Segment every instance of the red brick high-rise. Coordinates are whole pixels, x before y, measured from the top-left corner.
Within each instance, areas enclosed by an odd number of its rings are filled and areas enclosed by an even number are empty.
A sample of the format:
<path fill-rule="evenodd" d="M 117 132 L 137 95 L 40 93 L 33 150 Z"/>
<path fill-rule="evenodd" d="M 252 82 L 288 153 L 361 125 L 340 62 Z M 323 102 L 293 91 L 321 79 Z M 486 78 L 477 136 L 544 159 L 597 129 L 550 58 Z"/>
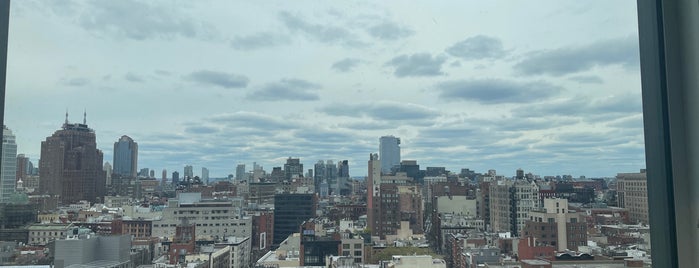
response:
<path fill-rule="evenodd" d="M 84 118 L 83 123 L 68 123 L 66 112 L 66 120 L 61 129 L 57 131 L 41 143 L 41 156 L 39 164 L 40 171 L 40 179 L 39 190 L 41 194 L 58 195 L 61 203 L 66 204 L 76 203 L 81 200 L 86 200 L 90 202 L 101 202 L 105 194 L 106 173 L 103 169 L 103 152 L 96 148 L 96 138 L 94 130 L 89 129 Z"/>

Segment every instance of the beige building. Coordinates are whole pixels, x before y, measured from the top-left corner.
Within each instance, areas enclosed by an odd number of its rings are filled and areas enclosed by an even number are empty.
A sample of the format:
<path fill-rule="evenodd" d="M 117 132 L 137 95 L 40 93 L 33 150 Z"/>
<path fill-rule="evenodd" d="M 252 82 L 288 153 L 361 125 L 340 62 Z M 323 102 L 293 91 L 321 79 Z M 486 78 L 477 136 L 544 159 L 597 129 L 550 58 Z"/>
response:
<path fill-rule="evenodd" d="M 639 173 L 618 173 L 616 177 L 617 179 L 617 200 L 620 207 L 629 209 L 629 220 L 634 223 L 639 223 L 648 224 L 649 220 L 648 211 L 647 180 L 645 169 L 641 169 Z"/>
<path fill-rule="evenodd" d="M 543 208 L 533 210 L 529 212 L 529 219 L 525 225 L 523 236 L 532 236 L 540 243 L 557 247 L 557 251 L 572 250 L 578 250 L 578 246 L 587 246 L 587 228 L 583 212 L 570 211 L 568 208 L 568 200 L 559 198 L 545 198 Z"/>
<path fill-rule="evenodd" d="M 28 245 L 37 245 L 44 246 L 48 243 L 60 239 L 65 238 L 69 229 L 72 227 L 72 224 L 34 224 L 28 227 Z"/>
<path fill-rule="evenodd" d="M 201 200 L 201 193 L 180 193 L 177 200 L 170 200 L 168 206 L 163 210 L 161 219 L 152 221 L 153 237 L 160 237 L 168 239 L 172 239 L 175 234 L 175 227 L 185 219 L 191 223 L 196 224 L 196 240 L 216 240 L 225 237 L 233 236 L 240 237 L 247 237 L 251 236 L 252 230 L 252 218 L 243 214 L 242 209 L 239 205 L 230 200 Z"/>

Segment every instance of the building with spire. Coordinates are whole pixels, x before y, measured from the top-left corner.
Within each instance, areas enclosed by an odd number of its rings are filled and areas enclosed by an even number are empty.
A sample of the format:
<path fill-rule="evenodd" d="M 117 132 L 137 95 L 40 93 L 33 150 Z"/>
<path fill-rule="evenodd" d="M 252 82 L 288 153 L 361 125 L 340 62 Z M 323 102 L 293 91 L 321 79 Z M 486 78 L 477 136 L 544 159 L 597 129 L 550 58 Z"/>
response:
<path fill-rule="evenodd" d="M 90 202 L 97 202 L 102 200 L 106 190 L 106 173 L 103 169 L 103 152 L 96 147 L 96 136 L 94 130 L 90 129 L 86 123 L 86 112 L 82 123 L 68 123 L 68 115 L 66 111 L 66 119 L 61 129 L 57 130 L 54 134 L 41 143 L 41 157 L 39 162 L 40 172 L 39 194 L 58 196 L 61 203 L 66 204 L 76 203 L 81 200 L 86 200 Z"/>
<path fill-rule="evenodd" d="M 3 135 L 2 146 L 2 160 L 1 158 L 2 163 L 0 173 L 0 203 L 7 203 L 15 191 L 16 184 L 17 154 L 17 146 L 15 142 L 15 137 L 10 129 L 3 125 L 2 137 Z"/>

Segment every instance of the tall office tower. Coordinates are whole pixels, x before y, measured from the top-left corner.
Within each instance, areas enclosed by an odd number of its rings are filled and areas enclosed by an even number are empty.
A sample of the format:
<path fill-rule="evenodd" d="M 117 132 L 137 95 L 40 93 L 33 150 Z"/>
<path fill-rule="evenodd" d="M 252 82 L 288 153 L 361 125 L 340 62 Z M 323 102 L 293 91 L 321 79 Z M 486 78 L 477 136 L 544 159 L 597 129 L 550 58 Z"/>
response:
<path fill-rule="evenodd" d="M 41 156 L 39 164 L 40 174 L 39 192 L 42 194 L 57 195 L 63 204 L 72 204 L 84 199 L 90 202 L 99 202 L 104 196 L 106 189 L 106 174 L 103 169 L 103 152 L 96 147 L 96 138 L 94 130 L 90 129 L 84 119 L 82 124 L 68 122 L 66 112 L 66 120 L 61 129 L 57 131 L 41 143 Z"/>
<path fill-rule="evenodd" d="M 274 197 L 274 202 L 273 247 L 277 248 L 288 236 L 299 231 L 301 223 L 315 217 L 317 206 L 317 201 L 314 194 L 276 194 Z"/>
<path fill-rule="evenodd" d="M 348 160 L 343 160 L 339 162 L 338 163 L 338 177 L 341 177 L 346 178 L 350 177 L 349 173 L 349 169 Z"/>
<path fill-rule="evenodd" d="M 161 185 L 165 185 L 167 181 L 167 170 L 165 169 L 162 170 L 161 181 Z"/>
<path fill-rule="evenodd" d="M 329 187 L 330 194 L 340 194 L 338 193 L 337 192 L 337 178 L 338 172 L 337 167 L 333 162 L 332 160 L 328 160 L 326 161 L 325 170 L 325 175 L 324 177 L 326 182 L 328 183 Z"/>
<path fill-rule="evenodd" d="M 105 162 L 103 166 L 103 170 L 105 171 L 106 175 L 106 185 L 111 185 L 112 183 L 112 174 L 113 170 L 112 166 L 109 162 Z"/>
<path fill-rule="evenodd" d="M 189 165 L 186 165 L 184 168 L 184 174 L 183 179 L 192 178 L 194 178 L 193 170 L 193 166 Z"/>
<path fill-rule="evenodd" d="M 129 136 L 123 135 L 118 141 L 114 143 L 113 166 L 113 174 L 125 177 L 136 177 L 138 169 L 137 170 L 138 152 L 138 144 L 131 138 Z"/>
<path fill-rule="evenodd" d="M 23 154 L 19 154 L 17 155 L 16 164 L 16 177 L 15 181 L 22 179 L 23 181 L 26 177 L 26 176 L 30 175 L 32 172 L 33 167 L 30 167 L 31 163 L 28 157 L 27 157 Z"/>
<path fill-rule="evenodd" d="M 326 173 L 325 170 L 325 165 L 324 161 L 320 160 L 314 165 L 314 181 L 315 191 L 316 193 L 320 193 L 320 184 L 324 182 Z"/>
<path fill-rule="evenodd" d="M 545 245 L 556 246 L 558 251 L 572 250 L 577 251 L 579 246 L 587 246 L 587 226 L 583 212 L 576 212 L 568 210 L 568 199 L 548 198 L 544 200 L 544 206 L 533 210 L 529 212 L 529 219 L 526 220 L 524 230 L 522 236 L 531 236 L 535 238 L 537 242 Z"/>
<path fill-rule="evenodd" d="M 246 170 L 245 169 L 245 164 L 238 164 L 236 168 L 236 180 L 240 181 L 245 179 Z"/>
<path fill-rule="evenodd" d="M 523 180 L 525 177 L 524 171 L 521 168 L 516 170 L 516 179 L 519 180 Z"/>
<path fill-rule="evenodd" d="M 206 185 L 208 185 L 209 181 L 209 171 L 206 167 L 202 167 L 201 176 L 201 181 Z"/>
<path fill-rule="evenodd" d="M 381 180 L 381 162 L 377 154 L 370 154 L 370 158 L 368 162 L 368 175 L 366 184 L 367 188 L 367 218 L 368 226 L 374 236 L 378 236 L 381 231 L 376 228 L 379 226 L 380 204 L 381 200 L 380 196 Z"/>
<path fill-rule="evenodd" d="M 173 185 L 177 185 L 179 183 L 180 179 L 179 175 L 180 175 L 178 171 L 174 171 L 172 174 L 172 183 Z"/>
<path fill-rule="evenodd" d="M 141 177 L 145 178 L 149 177 L 150 169 L 148 168 L 143 168 L 138 172 L 138 176 Z"/>
<path fill-rule="evenodd" d="M 400 152 L 400 138 L 392 136 L 381 136 L 380 139 L 379 153 L 381 164 L 381 172 L 385 174 L 391 173 L 392 168 L 400 166 L 401 157 Z"/>
<path fill-rule="evenodd" d="M 302 177 L 303 177 L 303 164 L 300 163 L 300 159 L 296 158 L 293 158 L 289 157 L 284 165 L 284 179 L 289 180 L 295 176 Z"/>
<path fill-rule="evenodd" d="M 155 170 L 150 170 L 149 172 L 149 176 L 147 177 L 151 178 L 155 178 Z"/>
<path fill-rule="evenodd" d="M 526 221 L 529 217 L 528 212 L 539 207 L 539 189 L 536 183 L 532 181 L 520 180 L 498 180 L 492 181 L 489 187 L 490 222 L 492 231 L 499 232 L 510 232 L 514 236 L 520 236 L 522 230 Z"/>
<path fill-rule="evenodd" d="M 647 178 L 645 169 L 641 169 L 639 173 L 618 173 L 616 177 L 617 179 L 617 199 L 619 207 L 626 208 L 629 210 L 629 220 L 635 223 L 643 223 L 648 224 L 649 220 L 648 207 L 647 184 Z"/>
<path fill-rule="evenodd" d="M 17 146 L 15 142 L 15 137 L 10 129 L 5 126 L 3 126 L 2 136 L 3 134 L 2 147 L 2 166 L 0 172 L 0 203 L 7 203 L 10 199 L 11 195 L 15 192 L 17 167 Z"/>

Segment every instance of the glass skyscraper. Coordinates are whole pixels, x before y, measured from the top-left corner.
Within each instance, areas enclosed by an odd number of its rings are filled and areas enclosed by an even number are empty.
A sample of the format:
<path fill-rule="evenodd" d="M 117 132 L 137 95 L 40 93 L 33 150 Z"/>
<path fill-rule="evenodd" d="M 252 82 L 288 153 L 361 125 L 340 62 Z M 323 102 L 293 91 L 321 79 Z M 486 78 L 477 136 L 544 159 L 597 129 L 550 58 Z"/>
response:
<path fill-rule="evenodd" d="M 5 126 L 3 126 L 2 155 L 2 169 L 0 173 L 0 203 L 5 203 L 9 201 L 11 195 L 14 193 L 16 182 L 17 148 L 15 141 L 15 137 L 12 132 Z"/>
<path fill-rule="evenodd" d="M 380 139 L 379 157 L 381 165 L 381 173 L 386 174 L 391 173 L 391 169 L 394 167 L 399 167 L 401 159 L 400 150 L 400 138 L 392 136 L 381 136 Z"/>
<path fill-rule="evenodd" d="M 122 176 L 136 177 L 137 173 L 138 145 L 133 139 L 128 136 L 124 135 L 114 144 L 113 167 L 112 174 L 116 174 Z"/>

